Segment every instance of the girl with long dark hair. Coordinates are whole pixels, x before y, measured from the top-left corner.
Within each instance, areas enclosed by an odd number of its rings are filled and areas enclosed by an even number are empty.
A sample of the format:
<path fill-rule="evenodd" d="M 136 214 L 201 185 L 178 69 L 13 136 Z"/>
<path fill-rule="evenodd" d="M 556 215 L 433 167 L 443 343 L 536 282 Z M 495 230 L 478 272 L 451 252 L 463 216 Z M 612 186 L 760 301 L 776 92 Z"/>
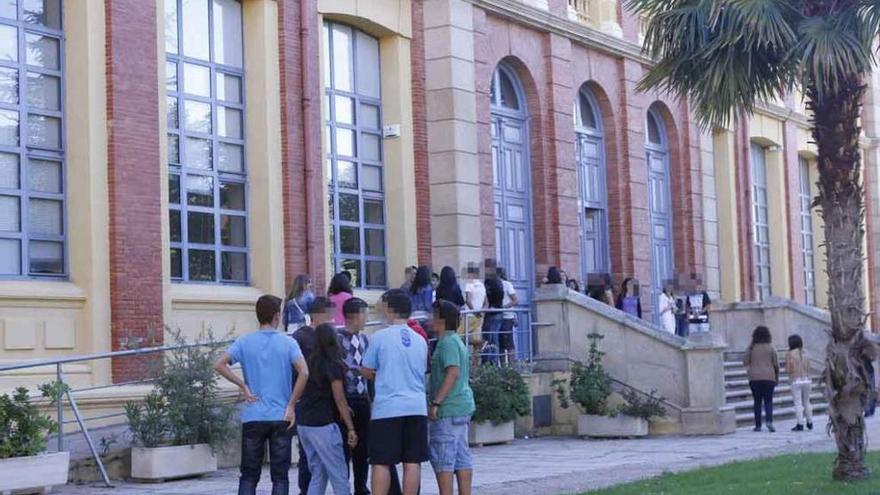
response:
<path fill-rule="evenodd" d="M 638 318 L 642 318 L 642 311 L 640 301 L 638 285 L 633 278 L 626 278 L 623 282 L 619 296 L 617 300 L 616 308 Z"/>
<path fill-rule="evenodd" d="M 762 428 L 762 404 L 765 413 L 768 432 L 776 432 L 773 423 L 773 400 L 774 390 L 778 382 L 779 374 L 779 366 L 777 353 L 772 344 L 772 336 L 767 326 L 759 326 L 754 329 L 751 342 L 745 353 L 743 364 L 746 369 L 754 403 L 755 432 L 759 432 Z"/>
<path fill-rule="evenodd" d="M 409 296 L 411 301 L 412 309 L 412 313 L 411 318 L 419 321 L 424 328 L 426 322 L 432 311 L 434 294 L 432 283 L 432 273 L 429 267 L 423 265 L 418 267 L 415 277 L 411 285 Z"/>
<path fill-rule="evenodd" d="M 342 326 L 346 323 L 342 309 L 345 302 L 349 299 L 353 297 L 353 291 L 351 285 L 350 275 L 345 272 L 340 272 L 333 277 L 328 288 L 328 298 L 334 304 L 333 321 L 336 326 Z"/>
<path fill-rule="evenodd" d="M 790 390 L 793 399 L 797 423 L 792 431 L 804 431 L 804 420 L 806 420 L 806 426 L 809 431 L 813 429 L 813 413 L 810 398 L 812 386 L 809 357 L 803 347 L 803 338 L 797 334 L 793 334 L 788 337 L 789 350 L 785 355 L 786 370 L 789 376 Z"/>
<path fill-rule="evenodd" d="M 310 275 L 300 274 L 295 278 L 293 283 L 287 296 L 283 312 L 283 319 L 282 323 L 283 327 L 288 333 L 292 333 L 300 327 L 310 324 L 309 314 L 315 295 L 312 289 L 312 281 Z"/>
<path fill-rule="evenodd" d="M 435 300 L 445 300 L 455 304 L 459 309 L 466 304 L 454 270 L 451 266 L 444 266 L 440 274 L 440 281 L 435 292 Z"/>
<path fill-rule="evenodd" d="M 315 330 L 315 347 L 308 359 L 309 376 L 304 392 L 297 409 L 297 432 L 305 450 L 311 477 L 308 493 L 324 494 L 329 480 L 335 495 L 349 495 L 348 470 L 344 449 L 339 440 L 341 433 L 336 420 L 338 414 L 347 431 L 347 444 L 351 449 L 357 445 L 358 439 L 352 420 L 344 389 L 345 368 L 337 338 L 337 331 L 332 324 L 321 324 Z"/>

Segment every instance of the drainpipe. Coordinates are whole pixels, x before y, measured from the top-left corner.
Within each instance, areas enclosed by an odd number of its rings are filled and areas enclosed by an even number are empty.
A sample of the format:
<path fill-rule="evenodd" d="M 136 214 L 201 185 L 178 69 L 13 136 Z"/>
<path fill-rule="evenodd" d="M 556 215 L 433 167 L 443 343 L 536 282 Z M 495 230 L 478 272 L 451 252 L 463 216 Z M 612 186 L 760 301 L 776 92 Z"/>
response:
<path fill-rule="evenodd" d="M 320 97 L 315 95 L 315 91 L 319 83 L 313 55 L 318 53 L 309 49 L 317 43 L 315 33 L 314 24 L 317 18 L 317 14 L 314 8 L 315 2 L 308 0 L 300 0 L 301 64 L 302 74 L 303 155 L 305 203 L 303 219 L 306 223 L 306 272 L 311 274 L 316 283 L 316 289 L 323 290 L 324 280 L 324 273 L 312 273 L 317 269 L 316 256 L 317 235 L 312 220 L 312 215 L 321 213 L 312 211 L 316 203 L 315 172 L 315 163 L 316 155 L 314 146 L 318 143 L 315 137 L 316 128 L 313 124 L 315 103 Z"/>

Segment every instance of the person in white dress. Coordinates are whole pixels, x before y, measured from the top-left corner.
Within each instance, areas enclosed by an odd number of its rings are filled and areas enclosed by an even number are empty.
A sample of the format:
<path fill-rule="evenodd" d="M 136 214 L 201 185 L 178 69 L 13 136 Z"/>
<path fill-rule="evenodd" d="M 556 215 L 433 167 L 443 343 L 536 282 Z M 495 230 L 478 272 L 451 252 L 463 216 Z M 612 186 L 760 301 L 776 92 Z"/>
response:
<path fill-rule="evenodd" d="M 669 334 L 675 334 L 676 321 L 675 316 L 676 302 L 671 287 L 667 284 L 658 298 L 658 305 L 660 313 L 660 321 L 662 329 Z"/>

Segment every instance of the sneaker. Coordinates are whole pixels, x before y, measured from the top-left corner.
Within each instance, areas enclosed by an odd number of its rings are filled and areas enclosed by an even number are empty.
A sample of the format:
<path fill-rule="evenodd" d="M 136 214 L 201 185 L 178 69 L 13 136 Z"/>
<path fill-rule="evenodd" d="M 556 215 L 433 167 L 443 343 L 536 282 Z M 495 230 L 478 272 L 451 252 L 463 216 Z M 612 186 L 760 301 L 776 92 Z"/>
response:
<path fill-rule="evenodd" d="M 795 432 L 804 431 L 804 426 L 800 424 L 798 424 L 794 427 L 793 427 L 791 431 Z"/>
<path fill-rule="evenodd" d="M 754 432 L 760 432 L 762 431 L 762 427 L 760 426 L 755 426 L 753 429 Z"/>
<path fill-rule="evenodd" d="M 813 424 L 809 422 L 807 424 L 807 429 L 811 431 L 813 430 Z"/>
<path fill-rule="evenodd" d="M 768 431 L 772 433 L 777 432 L 772 424 L 768 424 L 767 427 Z"/>

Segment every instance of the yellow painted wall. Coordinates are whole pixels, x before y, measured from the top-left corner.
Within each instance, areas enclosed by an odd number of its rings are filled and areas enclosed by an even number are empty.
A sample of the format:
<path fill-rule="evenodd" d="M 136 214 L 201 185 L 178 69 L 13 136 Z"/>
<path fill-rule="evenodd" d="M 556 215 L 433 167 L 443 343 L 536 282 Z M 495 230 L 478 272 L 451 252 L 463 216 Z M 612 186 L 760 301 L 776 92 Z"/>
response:
<path fill-rule="evenodd" d="M 67 241 L 69 279 L 65 281 L 43 280 L 0 281 L 0 362 L 106 351 L 110 349 L 109 314 L 109 292 L 108 201 L 107 188 L 104 47 L 104 0 L 94 0 L 87 2 L 64 2 L 65 40 L 65 117 L 64 126 L 66 149 L 65 173 L 66 177 Z M 69 379 L 76 385 L 109 381 L 109 363 L 100 362 L 90 365 L 70 365 L 64 367 Z M 44 373 L 55 370 L 32 370 L 0 376 L 0 390 L 19 385 L 30 385 L 52 379 Z"/>
<path fill-rule="evenodd" d="M 725 129 L 717 129 L 713 135 L 713 145 L 714 151 L 719 243 L 719 247 L 721 294 L 723 301 L 734 302 L 741 300 L 741 291 L 742 285 L 739 254 L 741 248 L 738 228 L 739 223 L 736 190 L 736 174 L 737 166 L 735 158 L 735 135 L 733 131 Z"/>

